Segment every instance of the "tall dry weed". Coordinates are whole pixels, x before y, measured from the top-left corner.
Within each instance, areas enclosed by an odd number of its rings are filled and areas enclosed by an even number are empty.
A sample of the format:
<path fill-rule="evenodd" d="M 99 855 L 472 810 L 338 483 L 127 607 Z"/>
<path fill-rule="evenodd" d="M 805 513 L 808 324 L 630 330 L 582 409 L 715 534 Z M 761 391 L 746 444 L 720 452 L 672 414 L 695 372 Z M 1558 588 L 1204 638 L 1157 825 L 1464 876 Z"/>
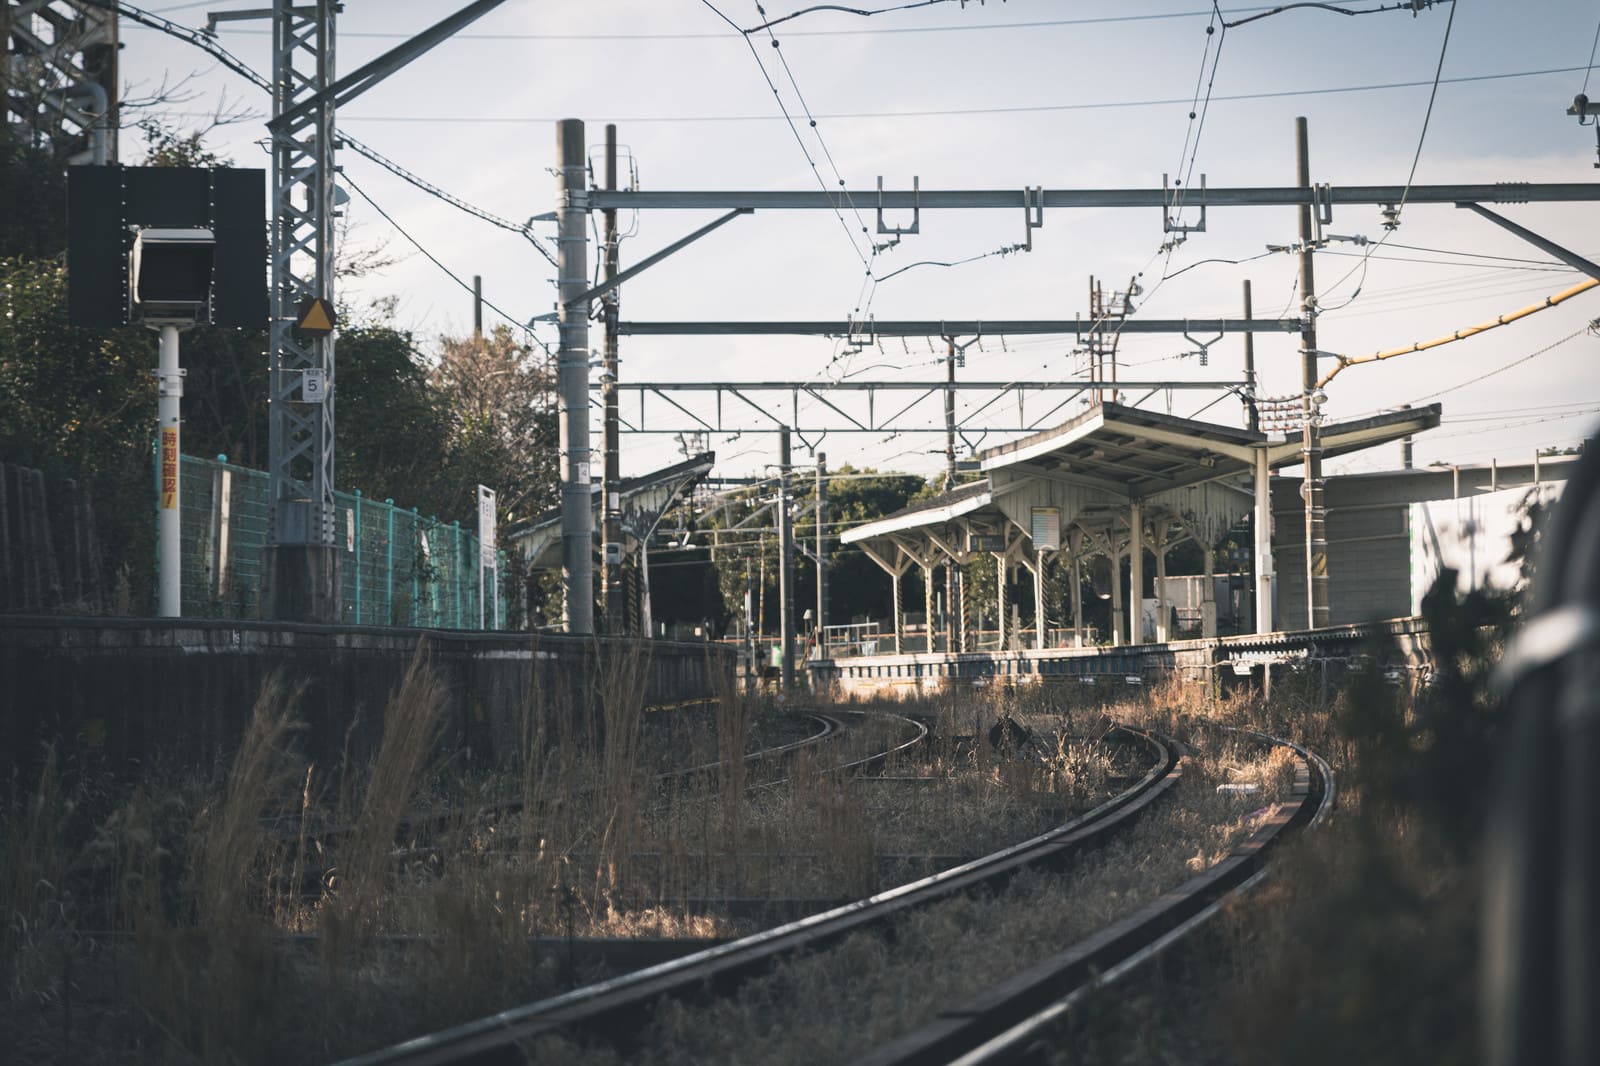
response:
<path fill-rule="evenodd" d="M 385 706 L 382 741 L 370 773 L 353 830 L 341 840 L 332 897 L 321 914 L 325 945 L 337 956 L 344 937 L 360 937 L 374 929 L 383 905 L 398 829 L 414 798 L 424 770 L 437 745 L 445 696 L 444 686 L 432 669 L 425 641 L 419 647 L 402 681 Z"/>
<path fill-rule="evenodd" d="M 289 746 L 299 692 L 274 674 L 262 687 L 221 795 L 203 805 L 192 830 L 192 852 L 186 888 L 174 892 L 171 856 L 161 843 L 159 804 L 140 789 L 122 812 L 123 867 L 121 908 L 134 933 L 141 974 L 135 995 L 150 1020 L 178 1046 L 206 1061 L 259 1062 L 273 1035 L 273 1015 L 287 978 L 275 946 L 272 919 L 280 880 L 274 875 L 282 857 L 280 840 L 265 823 L 285 805 L 299 772 Z"/>

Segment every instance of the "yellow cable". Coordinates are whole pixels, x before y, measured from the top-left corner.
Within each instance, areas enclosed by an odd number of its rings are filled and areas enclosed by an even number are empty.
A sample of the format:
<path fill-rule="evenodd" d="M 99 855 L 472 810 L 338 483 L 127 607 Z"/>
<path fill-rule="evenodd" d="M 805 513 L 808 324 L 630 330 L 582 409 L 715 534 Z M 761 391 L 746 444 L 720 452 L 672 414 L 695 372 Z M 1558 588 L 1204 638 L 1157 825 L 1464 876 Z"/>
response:
<path fill-rule="evenodd" d="M 1581 293 L 1600 286 L 1600 279 L 1590 278 L 1568 289 L 1545 298 L 1542 302 L 1433 340 L 1355 357 L 1336 356 L 1337 365 L 1318 381 L 1317 388 L 1323 388 L 1343 369 L 1348 366 L 1383 360 L 1410 353 L 1425 350 L 1470 337 L 1510 323 L 1559 304 Z"/>

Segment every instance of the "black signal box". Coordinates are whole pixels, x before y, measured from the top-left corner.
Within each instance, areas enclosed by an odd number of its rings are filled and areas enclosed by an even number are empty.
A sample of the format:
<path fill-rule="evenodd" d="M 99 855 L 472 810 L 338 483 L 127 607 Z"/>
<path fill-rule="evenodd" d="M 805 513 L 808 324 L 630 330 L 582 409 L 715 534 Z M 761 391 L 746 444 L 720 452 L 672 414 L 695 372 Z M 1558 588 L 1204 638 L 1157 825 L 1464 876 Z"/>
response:
<path fill-rule="evenodd" d="M 68 316 L 70 326 L 111 328 L 138 322 L 189 321 L 231 327 L 264 328 L 268 322 L 265 173 L 261 169 L 82 166 L 68 168 Z"/>

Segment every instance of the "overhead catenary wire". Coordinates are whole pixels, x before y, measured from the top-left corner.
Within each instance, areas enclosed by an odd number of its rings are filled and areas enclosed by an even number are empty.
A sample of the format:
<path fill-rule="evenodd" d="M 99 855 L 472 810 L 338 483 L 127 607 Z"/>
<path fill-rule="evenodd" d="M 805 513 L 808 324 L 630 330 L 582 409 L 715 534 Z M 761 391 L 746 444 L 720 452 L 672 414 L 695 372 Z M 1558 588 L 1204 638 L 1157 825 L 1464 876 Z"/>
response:
<path fill-rule="evenodd" d="M 1586 95 L 1590 74 L 1593 68 L 1597 48 L 1600 48 L 1600 21 L 1597 21 L 1595 33 L 1591 46 L 1591 53 L 1587 64 L 1584 70 L 1584 80 L 1579 95 Z"/>
<path fill-rule="evenodd" d="M 99 8 L 116 11 L 142 25 L 200 48 L 220 61 L 226 67 L 264 91 L 271 92 L 271 82 L 219 44 L 212 36 L 176 24 L 154 12 L 144 11 L 133 5 L 112 0 L 84 0 Z M 424 192 L 494 225 L 522 234 L 552 266 L 557 265 L 554 255 L 531 233 L 528 225 L 520 226 L 472 204 L 417 175 L 341 130 L 335 130 L 337 136 L 351 148 Z M 199 5 L 182 5 L 161 10 L 173 11 Z"/>
<path fill-rule="evenodd" d="M 1177 20 L 1210 16 L 1212 8 L 1200 7 L 1184 11 L 1003 22 L 923 25 L 869 25 L 839 29 L 786 30 L 786 36 L 811 37 L 836 37 L 1013 31 L 1032 32 L 1045 29 Z M 689 31 L 657 32 L 563 33 L 499 33 L 465 32 L 452 36 L 453 41 L 650 42 L 729 39 L 733 34 Z M 413 34 L 397 31 L 341 31 L 340 38 L 407 39 Z M 265 35 L 269 32 L 225 24 L 219 30 L 239 35 Z M 159 10 L 163 12 L 215 6 L 218 0 L 198 0 L 192 3 Z M 1272 11 L 1268 6 L 1221 8 L 1225 15 Z"/>
<path fill-rule="evenodd" d="M 1441 81 L 1443 65 L 1447 54 L 1456 7 L 1453 0 L 1442 39 L 1427 106 L 1409 172 L 1390 226 L 1376 243 L 1368 246 L 1360 264 L 1354 267 L 1329 287 L 1329 292 L 1335 289 L 1359 270 L 1362 276 L 1355 289 L 1347 299 L 1329 310 L 1335 310 L 1348 306 L 1358 298 L 1364 286 L 1369 259 L 1396 230 L 1400 222 L 1419 163 L 1431 121 L 1431 117 Z"/>
<path fill-rule="evenodd" d="M 962 108 L 913 109 L 881 111 L 814 112 L 816 120 L 940 118 L 1118 109 L 1189 105 L 1189 98 L 1170 98 Z M 546 125 L 559 120 L 553 116 L 489 116 L 478 114 L 416 115 L 346 114 L 342 119 L 354 122 Z M 1212 102 L 1231 102 L 1409 89 L 1433 85 L 1430 79 L 1305 89 L 1266 91 L 1213 95 Z M 764 114 L 692 115 L 646 115 L 621 116 L 616 121 L 632 125 L 782 121 L 782 116 Z M 1590 68 L 1576 66 L 1441 78 L 1437 84 L 1450 85 L 1582 73 Z M 206 118 L 211 112 L 187 113 Z"/>
<path fill-rule="evenodd" d="M 749 50 L 780 111 L 820 188 L 826 193 L 830 190 L 795 121 L 782 98 L 782 94 L 748 35 L 727 15 L 709 0 L 701 0 L 702 4 L 739 33 L 740 38 Z M 871 270 L 868 256 L 861 251 L 855 236 L 841 212 L 835 204 L 834 213 L 853 250 L 869 274 Z M 810 120 L 814 127 L 816 120 L 814 116 Z"/>
<path fill-rule="evenodd" d="M 1413 404 L 1420 404 L 1468 387 L 1515 368 L 1566 344 L 1588 332 L 1590 328 L 1586 326 L 1563 337 L 1537 350 L 1487 372 L 1483 373 L 1451 386 L 1424 395 L 1412 401 Z"/>
<path fill-rule="evenodd" d="M 1238 20 L 1224 23 L 1225 27 L 1232 28 L 1272 16 L 1302 9 L 1314 9 L 1347 16 L 1356 16 L 1383 13 L 1393 11 L 1411 11 L 1415 13 L 1425 7 L 1431 7 L 1437 2 L 1450 2 L 1453 6 L 1454 0 L 1420 0 L 1419 4 L 1407 0 L 1404 2 L 1363 9 L 1351 9 L 1324 2 L 1299 2 L 1282 4 Z"/>
<path fill-rule="evenodd" d="M 442 272 L 469 293 L 476 293 L 474 286 L 453 271 L 424 246 L 379 205 L 346 173 L 343 177 L 344 182 L 375 210 L 382 218 Z M 483 303 L 513 326 L 520 329 L 548 355 L 554 354 L 545 342 L 536 336 L 528 322 L 510 314 L 486 298 L 482 298 Z"/>

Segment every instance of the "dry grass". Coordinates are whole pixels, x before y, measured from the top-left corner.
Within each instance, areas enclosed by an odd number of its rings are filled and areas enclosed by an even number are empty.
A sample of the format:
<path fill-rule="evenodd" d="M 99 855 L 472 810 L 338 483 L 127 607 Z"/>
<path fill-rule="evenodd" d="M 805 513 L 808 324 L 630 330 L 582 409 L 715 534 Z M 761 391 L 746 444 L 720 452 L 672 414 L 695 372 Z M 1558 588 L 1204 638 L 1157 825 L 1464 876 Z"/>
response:
<path fill-rule="evenodd" d="M 871 1047 L 932 1018 L 940 1010 L 962 1005 L 988 986 L 1073 943 L 1222 858 L 1289 791 L 1293 766 L 1279 753 L 1262 753 L 1257 745 L 1230 740 L 1191 763 L 1176 796 L 1104 848 L 1077 860 L 1068 874 L 1034 873 L 1022 876 L 1003 893 L 959 898 L 907 917 L 886 938 L 860 933 L 831 950 L 785 962 L 772 975 L 744 986 L 736 996 L 702 1006 L 674 1002 L 661 1007 L 628 1062 L 668 1064 L 722 1062 L 807 1063 L 815 1061 L 849 1061 Z M 611 1062 L 619 1057 L 609 1046 L 585 1051 L 562 1039 L 534 1048 L 536 1061 Z M 1258 784 L 1262 791 L 1252 796 L 1216 792 L 1216 784 L 1243 780 Z"/>
<path fill-rule="evenodd" d="M 831 771 L 836 765 L 880 751 L 908 735 L 905 723 L 865 704 L 844 709 L 850 733 L 777 766 L 733 757 L 810 731 L 799 715 L 729 691 L 714 707 L 676 717 L 645 715 L 646 650 L 638 646 L 600 649 L 581 675 L 548 675 L 549 660 L 538 660 L 517 737 L 517 766 L 488 776 L 458 765 L 443 774 L 437 743 L 442 692 L 422 652 L 386 706 L 381 748 L 370 766 L 310 767 L 295 753 L 294 690 L 276 680 L 263 689 L 238 752 L 219 783 L 153 777 L 110 801 L 83 805 L 84 775 L 47 754 L 33 786 L 7 803 L 3 829 L 7 1013 L 0 1025 L 0 1046 L 26 1048 L 26 1060 L 256 1063 L 328 1060 L 549 994 L 592 975 L 573 972 L 571 953 L 530 942 L 531 935 L 705 938 L 749 929 L 696 903 L 707 897 L 855 898 L 898 878 L 930 872 L 898 854 L 977 855 L 1039 831 L 1101 795 L 1120 771 L 1092 741 L 1072 738 L 1059 714 L 1025 751 L 994 751 L 986 731 L 1018 705 L 998 694 L 974 711 L 952 695 L 911 707 L 965 740 L 898 756 L 883 773 L 921 780 L 881 783 Z M 716 770 L 664 784 L 655 779 L 664 765 L 717 763 Z"/>
<path fill-rule="evenodd" d="M 1469 812 L 1481 809 L 1484 780 L 1444 737 L 1483 729 L 1468 685 L 1448 692 L 1451 700 L 1425 705 L 1431 694 L 1360 675 L 1324 700 L 1319 678 L 1309 675 L 1274 684 L 1274 700 L 1263 708 L 1254 700 L 1217 710 L 1230 721 L 1246 717 L 1276 731 L 1295 732 L 1332 761 L 1339 781 L 1339 812 L 1314 834 L 1293 840 L 1274 860 L 1272 879 L 1225 911 L 1196 941 L 1129 985 L 1090 1004 L 1060 1044 L 1057 1063 L 1134 1063 L 1174 1061 L 1255 1065 L 1294 1060 L 1305 1064 L 1474 1063 L 1480 1058 L 1476 1025 L 1477 937 L 1480 873 Z M 1479 669 L 1480 657 L 1470 657 L 1467 668 Z M 1493 733 L 1475 733 L 1491 744 Z"/>

